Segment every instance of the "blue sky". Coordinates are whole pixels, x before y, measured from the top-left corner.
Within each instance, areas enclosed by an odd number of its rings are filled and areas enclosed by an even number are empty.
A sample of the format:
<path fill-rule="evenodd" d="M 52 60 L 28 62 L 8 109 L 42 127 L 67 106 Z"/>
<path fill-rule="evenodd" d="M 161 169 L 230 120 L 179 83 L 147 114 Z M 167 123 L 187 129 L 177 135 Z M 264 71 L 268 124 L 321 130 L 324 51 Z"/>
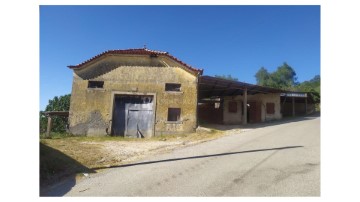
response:
<path fill-rule="evenodd" d="M 320 6 L 40 6 L 40 110 L 44 110 L 49 100 L 54 97 L 71 93 L 72 77 L 72 70 L 68 69 L 67 65 L 75 65 L 107 50 L 117 49 L 142 48 L 145 43 L 148 49 L 165 51 L 194 67 L 204 69 L 204 75 L 231 75 L 236 77 L 241 81 L 256 84 L 254 74 L 263 66 L 272 72 L 285 61 L 293 67 L 300 82 L 311 79 L 320 72 Z"/>

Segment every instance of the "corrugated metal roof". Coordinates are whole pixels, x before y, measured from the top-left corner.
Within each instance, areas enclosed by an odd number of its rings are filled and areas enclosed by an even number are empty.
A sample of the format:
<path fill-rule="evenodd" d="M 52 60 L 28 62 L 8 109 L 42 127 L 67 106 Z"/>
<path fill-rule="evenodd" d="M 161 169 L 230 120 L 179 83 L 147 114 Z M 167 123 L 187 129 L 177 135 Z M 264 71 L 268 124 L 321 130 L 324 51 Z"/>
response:
<path fill-rule="evenodd" d="M 280 89 L 271 88 L 242 82 L 229 80 L 210 76 L 201 76 L 199 79 L 199 97 L 202 98 L 220 96 L 230 96 L 243 95 L 244 90 L 246 89 L 248 94 L 253 95 L 251 94 L 264 93 L 264 94 L 271 93 L 283 93 L 288 92 Z"/>

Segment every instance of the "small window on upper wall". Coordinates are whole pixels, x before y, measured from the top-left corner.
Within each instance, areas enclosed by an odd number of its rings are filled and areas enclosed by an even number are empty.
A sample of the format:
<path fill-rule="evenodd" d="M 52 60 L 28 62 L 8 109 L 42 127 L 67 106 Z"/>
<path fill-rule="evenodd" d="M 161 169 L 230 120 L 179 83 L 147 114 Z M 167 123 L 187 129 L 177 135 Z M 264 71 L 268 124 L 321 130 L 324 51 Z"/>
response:
<path fill-rule="evenodd" d="M 180 92 L 181 90 L 181 84 L 173 83 L 166 83 L 165 86 L 165 91 L 176 92 Z"/>
<path fill-rule="evenodd" d="M 274 114 L 275 112 L 275 107 L 274 103 L 266 103 L 266 110 L 267 114 Z"/>
<path fill-rule="evenodd" d="M 167 121 L 180 121 L 181 109 L 179 108 L 168 108 L 168 117 Z"/>
<path fill-rule="evenodd" d="M 235 101 L 230 101 L 228 104 L 228 112 L 233 113 L 237 113 L 237 102 Z"/>
<path fill-rule="evenodd" d="M 104 82 L 105 81 L 88 81 L 88 88 L 103 88 Z"/>

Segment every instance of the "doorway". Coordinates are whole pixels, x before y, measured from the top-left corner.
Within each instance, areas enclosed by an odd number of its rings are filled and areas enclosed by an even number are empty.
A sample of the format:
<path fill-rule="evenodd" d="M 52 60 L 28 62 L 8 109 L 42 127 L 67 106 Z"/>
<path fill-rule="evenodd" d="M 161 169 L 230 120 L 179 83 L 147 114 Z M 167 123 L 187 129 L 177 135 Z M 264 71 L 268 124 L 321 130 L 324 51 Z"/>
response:
<path fill-rule="evenodd" d="M 112 120 L 111 135 L 115 136 L 119 136 L 137 138 L 151 137 L 153 134 L 154 119 L 153 104 L 154 96 L 150 95 L 115 95 L 114 99 Z"/>
<path fill-rule="evenodd" d="M 247 110 L 248 114 L 247 118 L 248 123 L 257 123 L 261 122 L 261 102 L 253 101 L 249 101 L 247 106 L 248 108 Z"/>

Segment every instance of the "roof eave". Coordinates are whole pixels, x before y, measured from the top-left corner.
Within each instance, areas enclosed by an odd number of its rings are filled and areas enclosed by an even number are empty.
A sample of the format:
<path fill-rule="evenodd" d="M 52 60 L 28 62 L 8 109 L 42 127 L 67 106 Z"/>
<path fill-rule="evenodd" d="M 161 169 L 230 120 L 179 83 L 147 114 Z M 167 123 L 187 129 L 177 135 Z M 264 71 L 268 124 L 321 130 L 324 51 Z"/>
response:
<path fill-rule="evenodd" d="M 109 50 L 99 54 L 77 65 L 72 65 L 66 66 L 69 68 L 74 70 L 81 69 L 87 64 L 88 64 L 100 58 L 105 55 L 114 54 L 119 54 L 119 51 L 139 51 L 143 50 L 147 52 L 148 53 L 136 53 L 132 55 L 144 55 L 153 54 L 162 55 L 167 57 L 177 62 L 181 65 L 185 67 L 185 69 L 187 69 L 189 73 L 193 73 L 195 75 L 202 75 L 203 73 L 203 69 L 201 69 L 195 68 L 187 64 L 175 57 L 171 55 L 167 52 L 158 51 L 154 51 L 147 49 L 130 49 L 126 50 Z M 120 54 L 130 54 L 125 52 L 123 53 Z"/>

